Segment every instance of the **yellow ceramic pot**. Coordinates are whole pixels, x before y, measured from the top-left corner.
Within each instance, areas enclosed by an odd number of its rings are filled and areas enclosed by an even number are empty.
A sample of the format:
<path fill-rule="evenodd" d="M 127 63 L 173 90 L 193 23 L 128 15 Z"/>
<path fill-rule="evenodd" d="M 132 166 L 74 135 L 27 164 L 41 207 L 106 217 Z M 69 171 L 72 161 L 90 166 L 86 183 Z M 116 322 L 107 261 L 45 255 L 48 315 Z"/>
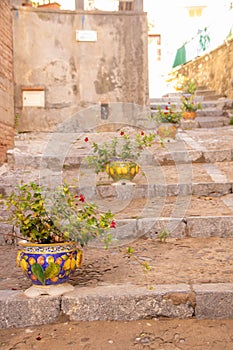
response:
<path fill-rule="evenodd" d="M 133 179 L 139 171 L 139 167 L 137 163 L 129 161 L 116 160 L 112 161 L 111 161 L 106 164 L 106 171 L 107 173 L 114 181 L 115 182 L 123 180 L 127 180 L 132 181 Z"/>

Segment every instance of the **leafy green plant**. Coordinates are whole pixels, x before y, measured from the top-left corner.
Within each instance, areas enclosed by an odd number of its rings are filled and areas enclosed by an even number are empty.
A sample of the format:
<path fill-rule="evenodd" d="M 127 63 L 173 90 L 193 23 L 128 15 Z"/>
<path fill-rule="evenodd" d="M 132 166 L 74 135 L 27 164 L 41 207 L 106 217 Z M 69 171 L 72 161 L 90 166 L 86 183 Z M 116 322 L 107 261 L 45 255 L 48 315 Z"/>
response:
<path fill-rule="evenodd" d="M 230 119 L 230 120 L 229 124 L 232 125 L 233 125 L 233 115 Z"/>
<path fill-rule="evenodd" d="M 161 243 L 165 243 L 168 237 L 168 233 L 166 229 L 162 230 L 158 235 L 158 238 Z"/>
<path fill-rule="evenodd" d="M 119 136 L 114 137 L 110 142 L 105 142 L 101 144 L 97 144 L 95 141 L 92 145 L 93 155 L 91 156 L 87 156 L 86 159 L 88 165 L 93 166 L 96 174 L 105 171 L 106 164 L 111 160 L 136 161 L 140 156 L 142 152 L 146 147 L 150 147 L 152 143 L 156 136 L 156 134 L 151 133 L 147 135 L 142 131 L 135 135 L 131 135 L 127 134 L 123 129 Z M 85 142 L 89 142 L 87 136 L 84 140 Z"/>
<path fill-rule="evenodd" d="M 195 98 L 195 96 L 191 94 L 183 94 L 181 98 L 182 105 L 181 107 L 182 111 L 195 112 L 200 109 L 202 108 L 202 107 L 201 103 L 196 101 Z"/>
<path fill-rule="evenodd" d="M 165 109 L 162 109 L 160 105 L 158 108 L 158 111 L 156 115 L 157 116 L 152 116 L 151 118 L 158 123 L 167 123 L 178 124 L 180 121 L 182 117 L 182 114 L 180 110 L 177 110 L 176 106 L 175 105 L 168 102 L 165 107 Z"/>
<path fill-rule="evenodd" d="M 102 213 L 94 203 L 89 203 L 85 201 L 85 197 L 81 194 L 79 195 L 73 194 L 69 185 L 65 183 L 62 187 L 53 192 L 53 197 L 45 198 L 44 191 L 45 190 L 32 181 L 30 184 L 23 184 L 19 186 L 7 197 L 3 201 L 7 210 L 9 210 L 10 214 L 8 221 L 20 229 L 20 233 L 24 239 L 31 242 L 38 243 L 54 243 L 72 241 L 76 241 L 82 247 L 88 244 L 89 240 L 96 238 L 101 239 L 107 245 L 111 240 L 111 236 L 108 231 L 116 226 L 113 218 L 113 214 L 109 211 Z"/>
<path fill-rule="evenodd" d="M 182 89 L 184 94 L 189 94 L 194 95 L 196 93 L 197 87 L 197 82 L 195 80 L 187 79 L 186 79 L 183 84 Z"/>
<path fill-rule="evenodd" d="M 192 80 L 190 79 L 186 81 L 183 86 L 183 92 L 180 99 L 181 99 L 181 109 L 182 111 L 195 112 L 200 109 L 202 108 L 202 106 L 200 102 L 196 101 L 196 96 L 197 84 L 195 80 Z"/>

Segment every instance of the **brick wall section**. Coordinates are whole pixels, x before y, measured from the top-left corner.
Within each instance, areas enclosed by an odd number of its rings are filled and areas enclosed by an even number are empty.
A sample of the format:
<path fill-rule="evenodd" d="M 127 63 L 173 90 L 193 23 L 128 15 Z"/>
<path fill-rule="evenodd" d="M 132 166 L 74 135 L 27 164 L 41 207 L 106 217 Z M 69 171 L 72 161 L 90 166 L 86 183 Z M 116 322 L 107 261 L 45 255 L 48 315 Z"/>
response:
<path fill-rule="evenodd" d="M 12 148 L 14 143 L 14 109 L 13 86 L 13 51 L 12 28 L 12 18 L 10 6 L 10 0 L 1 0 L 0 3 L 0 69 L 0 166 L 6 159 L 6 155 L 7 149 Z"/>

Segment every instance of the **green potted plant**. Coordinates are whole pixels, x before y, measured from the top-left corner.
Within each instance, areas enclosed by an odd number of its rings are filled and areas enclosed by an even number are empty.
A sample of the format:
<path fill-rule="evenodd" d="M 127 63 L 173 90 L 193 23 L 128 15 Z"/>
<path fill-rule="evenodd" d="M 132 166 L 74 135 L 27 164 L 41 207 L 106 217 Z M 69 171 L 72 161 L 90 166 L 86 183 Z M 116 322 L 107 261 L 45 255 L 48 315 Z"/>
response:
<path fill-rule="evenodd" d="M 123 130 L 119 132 L 119 136 L 115 136 L 111 141 L 98 144 L 95 142 L 92 143 L 92 147 L 93 155 L 86 157 L 87 165 L 93 166 L 96 174 L 106 171 L 108 175 L 112 178 L 114 182 L 121 180 L 127 180 L 131 181 L 136 175 L 139 171 L 139 166 L 137 162 L 142 152 L 146 147 L 150 147 L 156 135 L 152 133 L 148 134 L 148 135 L 143 131 L 137 133 L 129 134 Z M 86 136 L 85 142 L 89 142 L 89 140 Z"/>
<path fill-rule="evenodd" d="M 197 85 L 195 81 L 193 80 L 188 80 L 183 87 L 183 92 L 181 96 L 181 103 L 182 117 L 187 120 L 188 119 L 195 119 L 196 117 L 196 111 L 202 108 L 202 106 L 200 102 L 196 101 L 196 95 Z"/>
<path fill-rule="evenodd" d="M 157 134 L 162 138 L 170 137 L 171 138 L 175 138 L 180 121 L 182 117 L 182 113 L 181 111 L 177 109 L 175 104 L 171 104 L 170 101 L 166 104 L 165 109 L 160 108 L 162 107 L 160 106 L 159 105 L 158 110 L 155 116 L 152 116 L 152 118 L 158 125 Z"/>
<path fill-rule="evenodd" d="M 9 212 L 9 219 L 6 221 L 19 228 L 20 232 L 17 236 L 20 240 L 17 245 L 21 246 L 16 259 L 17 264 L 31 281 L 33 285 L 42 286 L 60 285 L 66 282 L 73 271 L 81 265 L 82 255 L 82 249 L 91 239 L 100 239 L 107 246 L 111 241 L 111 236 L 109 230 L 115 227 L 115 222 L 113 219 L 113 215 L 110 211 L 104 212 L 100 212 L 97 206 L 93 203 L 89 203 L 85 201 L 85 197 L 81 194 L 78 195 L 74 193 L 72 187 L 65 183 L 59 188 L 54 191 L 46 191 L 35 183 L 31 182 L 30 184 L 22 184 L 16 187 L 9 196 L 3 199 L 3 203 Z"/>

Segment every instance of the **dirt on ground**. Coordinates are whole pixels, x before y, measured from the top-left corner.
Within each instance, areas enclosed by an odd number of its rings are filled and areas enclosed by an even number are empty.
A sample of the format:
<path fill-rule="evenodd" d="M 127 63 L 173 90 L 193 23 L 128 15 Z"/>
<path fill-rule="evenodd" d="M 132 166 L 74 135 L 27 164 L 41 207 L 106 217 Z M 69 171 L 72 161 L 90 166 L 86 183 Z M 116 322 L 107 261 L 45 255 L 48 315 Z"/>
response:
<path fill-rule="evenodd" d="M 136 285 L 172 284 L 183 283 L 189 284 L 212 283 L 233 283 L 233 238 L 222 238 L 216 237 L 202 238 L 187 238 L 179 239 L 169 238 L 163 243 L 156 239 L 145 239 L 141 238 L 129 245 L 135 250 L 131 258 L 126 252 L 127 246 L 119 247 L 112 247 L 107 250 L 102 248 L 88 247 L 84 249 L 84 259 L 81 269 L 77 269 L 70 279 L 70 283 L 76 286 L 89 286 L 93 287 L 102 285 L 130 283 Z M 16 266 L 15 259 L 18 247 L 14 246 L 0 246 L 0 290 L 6 289 L 21 290 L 28 288 L 30 286 L 30 282 L 23 274 L 22 270 Z M 152 270 L 147 271 L 143 268 L 146 261 Z"/>
<path fill-rule="evenodd" d="M 233 350 L 233 320 L 196 320 L 190 319 L 182 320 L 154 319 L 152 320 L 141 320 L 128 322 L 120 321 L 68 322 L 64 320 L 60 323 L 20 329 L 10 329 L 0 330 L 0 350 L 42 350 L 46 349 L 57 350 L 158 350 Z"/>

